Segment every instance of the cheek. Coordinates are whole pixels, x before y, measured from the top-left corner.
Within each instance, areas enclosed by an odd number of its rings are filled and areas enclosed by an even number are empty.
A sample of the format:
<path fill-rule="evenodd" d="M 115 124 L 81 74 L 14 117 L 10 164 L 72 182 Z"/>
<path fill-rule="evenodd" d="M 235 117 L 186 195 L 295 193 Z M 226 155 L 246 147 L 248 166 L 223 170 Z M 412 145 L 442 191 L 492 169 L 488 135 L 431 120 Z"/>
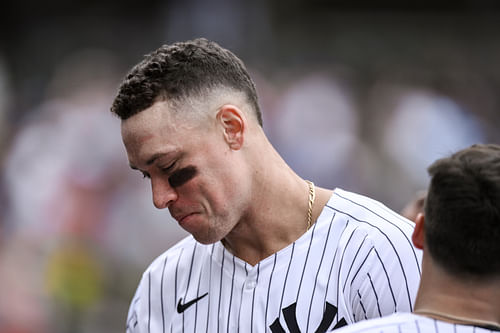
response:
<path fill-rule="evenodd" d="M 199 159 L 194 163 L 198 168 L 197 176 L 187 183 L 185 187 L 200 194 L 201 198 L 197 199 L 205 201 L 209 209 L 220 214 L 241 206 L 242 193 L 244 193 L 245 183 L 245 178 L 244 167 L 239 165 L 235 159 L 238 157 L 230 152 L 222 150 L 218 150 L 214 147 L 207 147 L 205 154 L 199 154 L 204 157 Z"/>
<path fill-rule="evenodd" d="M 198 183 L 196 187 L 191 189 L 200 195 L 196 198 L 192 197 L 193 200 L 197 200 L 204 208 L 204 209 L 209 215 L 226 216 L 231 207 L 234 203 L 233 195 L 235 194 L 227 184 L 224 178 L 209 177 L 207 181 Z"/>
<path fill-rule="evenodd" d="M 244 211 L 249 198 L 250 198 L 247 194 L 245 183 L 238 175 L 233 175 L 233 177 L 226 177 L 222 183 L 223 189 L 222 187 L 220 198 L 225 209 L 237 212 L 237 214 L 241 213 Z"/>

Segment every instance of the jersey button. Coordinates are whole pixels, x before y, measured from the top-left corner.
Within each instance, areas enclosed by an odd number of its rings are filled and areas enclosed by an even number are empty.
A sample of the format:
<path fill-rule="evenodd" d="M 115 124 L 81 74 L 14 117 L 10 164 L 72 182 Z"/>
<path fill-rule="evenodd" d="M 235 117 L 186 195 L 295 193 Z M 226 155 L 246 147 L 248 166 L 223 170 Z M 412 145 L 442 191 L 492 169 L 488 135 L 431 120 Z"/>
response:
<path fill-rule="evenodd" d="M 246 289 L 254 289 L 256 286 L 256 282 L 252 280 L 253 281 L 247 281 L 246 284 Z"/>

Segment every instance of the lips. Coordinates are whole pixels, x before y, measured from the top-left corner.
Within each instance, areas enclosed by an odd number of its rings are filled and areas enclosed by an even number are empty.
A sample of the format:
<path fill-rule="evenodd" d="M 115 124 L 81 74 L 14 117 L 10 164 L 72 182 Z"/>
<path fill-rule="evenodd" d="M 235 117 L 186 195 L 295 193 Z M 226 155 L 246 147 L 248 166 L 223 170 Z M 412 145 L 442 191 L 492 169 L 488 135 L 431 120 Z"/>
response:
<path fill-rule="evenodd" d="M 180 223 L 184 222 L 182 221 L 184 220 L 188 217 L 192 215 L 193 214 L 188 214 L 183 216 L 177 221 Z"/>
<path fill-rule="evenodd" d="M 183 223 L 186 219 L 193 215 L 199 214 L 200 213 L 200 209 L 196 207 L 192 207 L 187 205 L 182 205 L 182 207 L 173 205 L 169 207 L 169 211 L 171 215 L 179 224 Z"/>
<path fill-rule="evenodd" d="M 174 213 L 176 214 L 172 214 L 173 218 L 177 221 L 179 222 L 177 223 L 182 223 L 183 220 L 192 215 L 197 213 Z"/>

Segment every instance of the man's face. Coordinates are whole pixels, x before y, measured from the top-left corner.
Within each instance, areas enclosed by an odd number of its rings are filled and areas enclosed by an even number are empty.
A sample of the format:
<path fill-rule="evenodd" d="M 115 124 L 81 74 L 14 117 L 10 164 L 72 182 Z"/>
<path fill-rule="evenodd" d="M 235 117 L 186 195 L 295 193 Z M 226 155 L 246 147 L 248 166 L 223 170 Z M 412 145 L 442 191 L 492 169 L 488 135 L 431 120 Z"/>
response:
<path fill-rule="evenodd" d="M 174 115 L 170 112 L 167 102 L 160 102 L 122 122 L 122 136 L 131 167 L 140 171 L 145 177 L 150 178 L 154 205 L 159 209 L 168 208 L 171 214 L 185 230 L 192 234 L 201 243 L 213 243 L 225 237 L 235 226 L 244 210 L 244 195 L 239 191 L 241 184 L 241 168 L 237 151 L 231 150 L 224 139 L 223 132 L 215 117 L 203 120 L 181 115 Z"/>

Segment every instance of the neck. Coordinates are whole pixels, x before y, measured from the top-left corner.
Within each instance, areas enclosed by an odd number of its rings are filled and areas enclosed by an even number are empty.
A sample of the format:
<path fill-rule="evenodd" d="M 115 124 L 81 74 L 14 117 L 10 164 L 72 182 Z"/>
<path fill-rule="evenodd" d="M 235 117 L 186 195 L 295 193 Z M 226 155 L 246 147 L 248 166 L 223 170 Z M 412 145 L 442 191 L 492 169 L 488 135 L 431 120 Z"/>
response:
<path fill-rule="evenodd" d="M 308 217 L 309 187 L 305 180 L 295 174 L 269 144 L 264 146 L 268 149 L 261 149 L 250 159 L 254 169 L 260 172 L 253 177 L 252 201 L 248 210 L 232 231 L 222 241 L 225 247 L 236 256 L 250 264 L 254 265 L 297 240 L 307 231 Z M 312 217 L 313 225 L 332 192 L 315 186 L 316 195 L 312 210 Z"/>
<path fill-rule="evenodd" d="M 261 214 L 252 215 L 239 222 L 237 226 L 222 240 L 223 245 L 233 254 L 251 265 L 255 265 L 259 262 L 291 244 L 307 232 L 309 188 L 304 180 L 300 179 L 297 185 L 300 194 L 296 200 L 292 200 L 293 194 L 284 192 L 290 191 L 295 186 L 283 187 L 279 193 L 275 193 L 265 201 L 263 196 L 255 203 L 261 210 Z M 316 196 L 311 215 L 312 225 L 313 229 L 315 222 L 331 195 L 331 191 L 316 187 Z"/>
<path fill-rule="evenodd" d="M 500 279 L 496 279 L 485 281 L 475 281 L 468 279 L 458 279 L 430 262 L 425 250 L 424 252 L 422 277 L 414 309 L 415 313 L 454 323 L 481 326 L 488 326 L 500 328 Z"/>

